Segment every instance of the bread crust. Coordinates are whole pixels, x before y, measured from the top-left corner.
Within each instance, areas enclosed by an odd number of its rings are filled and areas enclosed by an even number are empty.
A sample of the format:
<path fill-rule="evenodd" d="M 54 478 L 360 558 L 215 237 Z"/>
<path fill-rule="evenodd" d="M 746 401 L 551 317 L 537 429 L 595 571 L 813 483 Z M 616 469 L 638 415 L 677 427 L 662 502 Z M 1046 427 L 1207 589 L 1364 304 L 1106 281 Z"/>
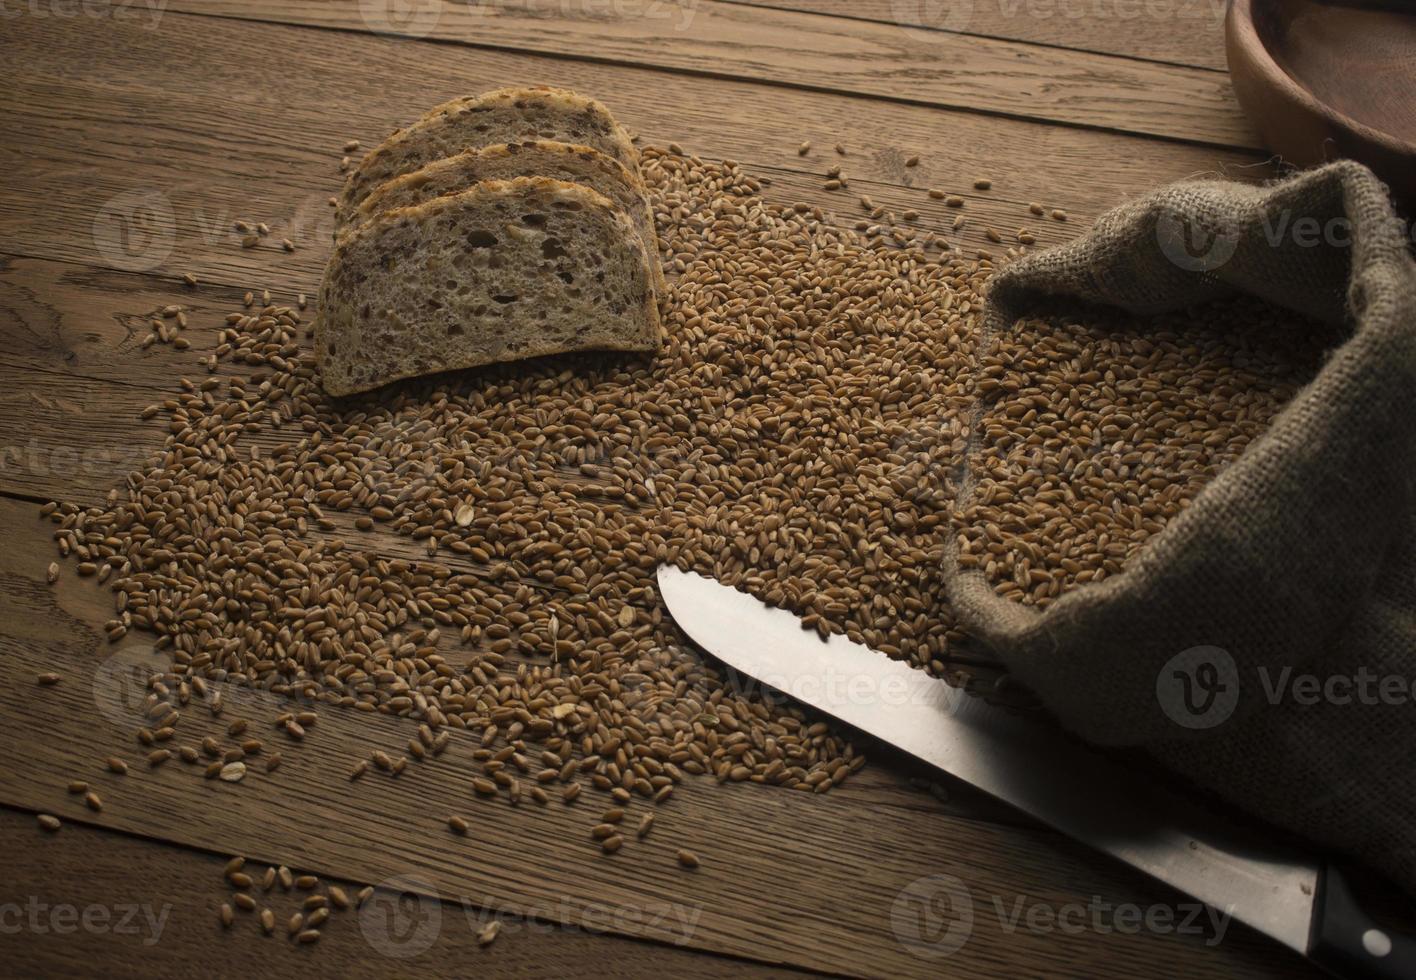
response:
<path fill-rule="evenodd" d="M 510 142 L 509 138 L 557 138 L 564 142 L 586 144 L 609 155 L 638 175 L 637 152 L 625 131 L 601 102 L 572 91 L 544 86 L 505 88 L 451 100 L 435 107 L 370 151 L 351 171 L 336 201 L 336 227 L 350 223 L 357 206 L 382 183 L 434 161 L 477 146 Z M 516 117 L 525 118 L 529 111 L 542 110 L 560 122 L 552 128 L 565 131 L 548 134 L 526 131 L 523 125 L 517 133 L 503 132 L 484 139 L 471 130 L 471 121 L 488 112 L 513 109 Z M 577 120 L 592 133 L 592 138 L 570 139 L 568 129 Z"/>

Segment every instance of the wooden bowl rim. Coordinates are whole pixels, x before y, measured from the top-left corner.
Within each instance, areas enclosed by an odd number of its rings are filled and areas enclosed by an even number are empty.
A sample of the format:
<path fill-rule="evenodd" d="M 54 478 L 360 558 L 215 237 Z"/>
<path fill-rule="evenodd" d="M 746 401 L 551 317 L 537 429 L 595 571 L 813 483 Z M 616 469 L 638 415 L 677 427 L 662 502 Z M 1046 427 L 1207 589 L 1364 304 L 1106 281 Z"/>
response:
<path fill-rule="evenodd" d="M 1369 143 L 1376 144 L 1389 153 L 1410 157 L 1416 156 L 1416 143 L 1407 142 L 1398 136 L 1372 127 L 1350 117 L 1318 98 L 1277 63 L 1256 29 L 1252 9 L 1254 0 L 1231 0 L 1227 25 L 1231 50 L 1242 53 L 1268 86 L 1288 101 Z"/>

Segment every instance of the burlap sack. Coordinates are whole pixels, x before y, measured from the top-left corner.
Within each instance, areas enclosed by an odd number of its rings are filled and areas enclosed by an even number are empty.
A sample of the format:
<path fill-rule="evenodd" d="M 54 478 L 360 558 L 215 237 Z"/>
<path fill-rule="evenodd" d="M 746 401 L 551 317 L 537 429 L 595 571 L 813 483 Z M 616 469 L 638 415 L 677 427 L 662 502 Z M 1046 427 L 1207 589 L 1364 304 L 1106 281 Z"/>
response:
<path fill-rule="evenodd" d="M 1416 522 L 1416 269 L 1408 252 L 1408 229 L 1395 218 L 1383 187 L 1364 166 L 1342 161 L 1263 188 L 1218 181 L 1182 182 L 1109 213 L 1082 239 L 1007 267 L 991 286 L 988 330 L 1008 331 L 1021 315 L 1043 312 L 1051 297 L 1073 297 L 1142 313 L 1175 309 L 1240 290 L 1343 327 L 1343 339 L 1318 374 L 1259 437 L 1133 560 L 1122 574 L 1070 592 L 1041 613 L 998 597 L 979 573 L 946 569 L 947 594 L 964 626 L 992 648 L 1072 732 L 1099 745 L 1141 748 L 1184 776 L 1259 817 L 1382 869 L 1416 894 Z M 1208 230 L 1208 254 L 1191 254 Z"/>

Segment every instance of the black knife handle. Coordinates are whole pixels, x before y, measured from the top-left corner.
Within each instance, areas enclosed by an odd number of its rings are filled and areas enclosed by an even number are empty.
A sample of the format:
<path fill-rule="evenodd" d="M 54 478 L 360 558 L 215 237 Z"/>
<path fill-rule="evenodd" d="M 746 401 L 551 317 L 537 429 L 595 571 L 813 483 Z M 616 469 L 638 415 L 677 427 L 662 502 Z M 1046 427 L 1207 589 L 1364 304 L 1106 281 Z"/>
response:
<path fill-rule="evenodd" d="M 1379 926 L 1358 904 L 1348 884 L 1336 867 L 1330 864 L 1324 869 L 1319 886 L 1308 956 L 1318 965 L 1344 980 L 1413 980 L 1416 976 L 1416 938 Z"/>

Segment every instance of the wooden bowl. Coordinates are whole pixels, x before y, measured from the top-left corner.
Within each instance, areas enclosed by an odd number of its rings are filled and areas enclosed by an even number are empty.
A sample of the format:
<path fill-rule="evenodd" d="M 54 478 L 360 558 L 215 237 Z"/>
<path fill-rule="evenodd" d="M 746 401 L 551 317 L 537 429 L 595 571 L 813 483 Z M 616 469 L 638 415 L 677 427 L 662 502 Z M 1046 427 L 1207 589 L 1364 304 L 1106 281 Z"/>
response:
<path fill-rule="evenodd" d="M 1291 165 L 1308 166 L 1349 157 L 1367 165 L 1389 185 L 1399 207 L 1408 214 L 1416 212 L 1416 4 L 1396 0 L 1231 0 L 1226 21 L 1226 48 L 1231 79 L 1238 100 L 1266 146 Z"/>

